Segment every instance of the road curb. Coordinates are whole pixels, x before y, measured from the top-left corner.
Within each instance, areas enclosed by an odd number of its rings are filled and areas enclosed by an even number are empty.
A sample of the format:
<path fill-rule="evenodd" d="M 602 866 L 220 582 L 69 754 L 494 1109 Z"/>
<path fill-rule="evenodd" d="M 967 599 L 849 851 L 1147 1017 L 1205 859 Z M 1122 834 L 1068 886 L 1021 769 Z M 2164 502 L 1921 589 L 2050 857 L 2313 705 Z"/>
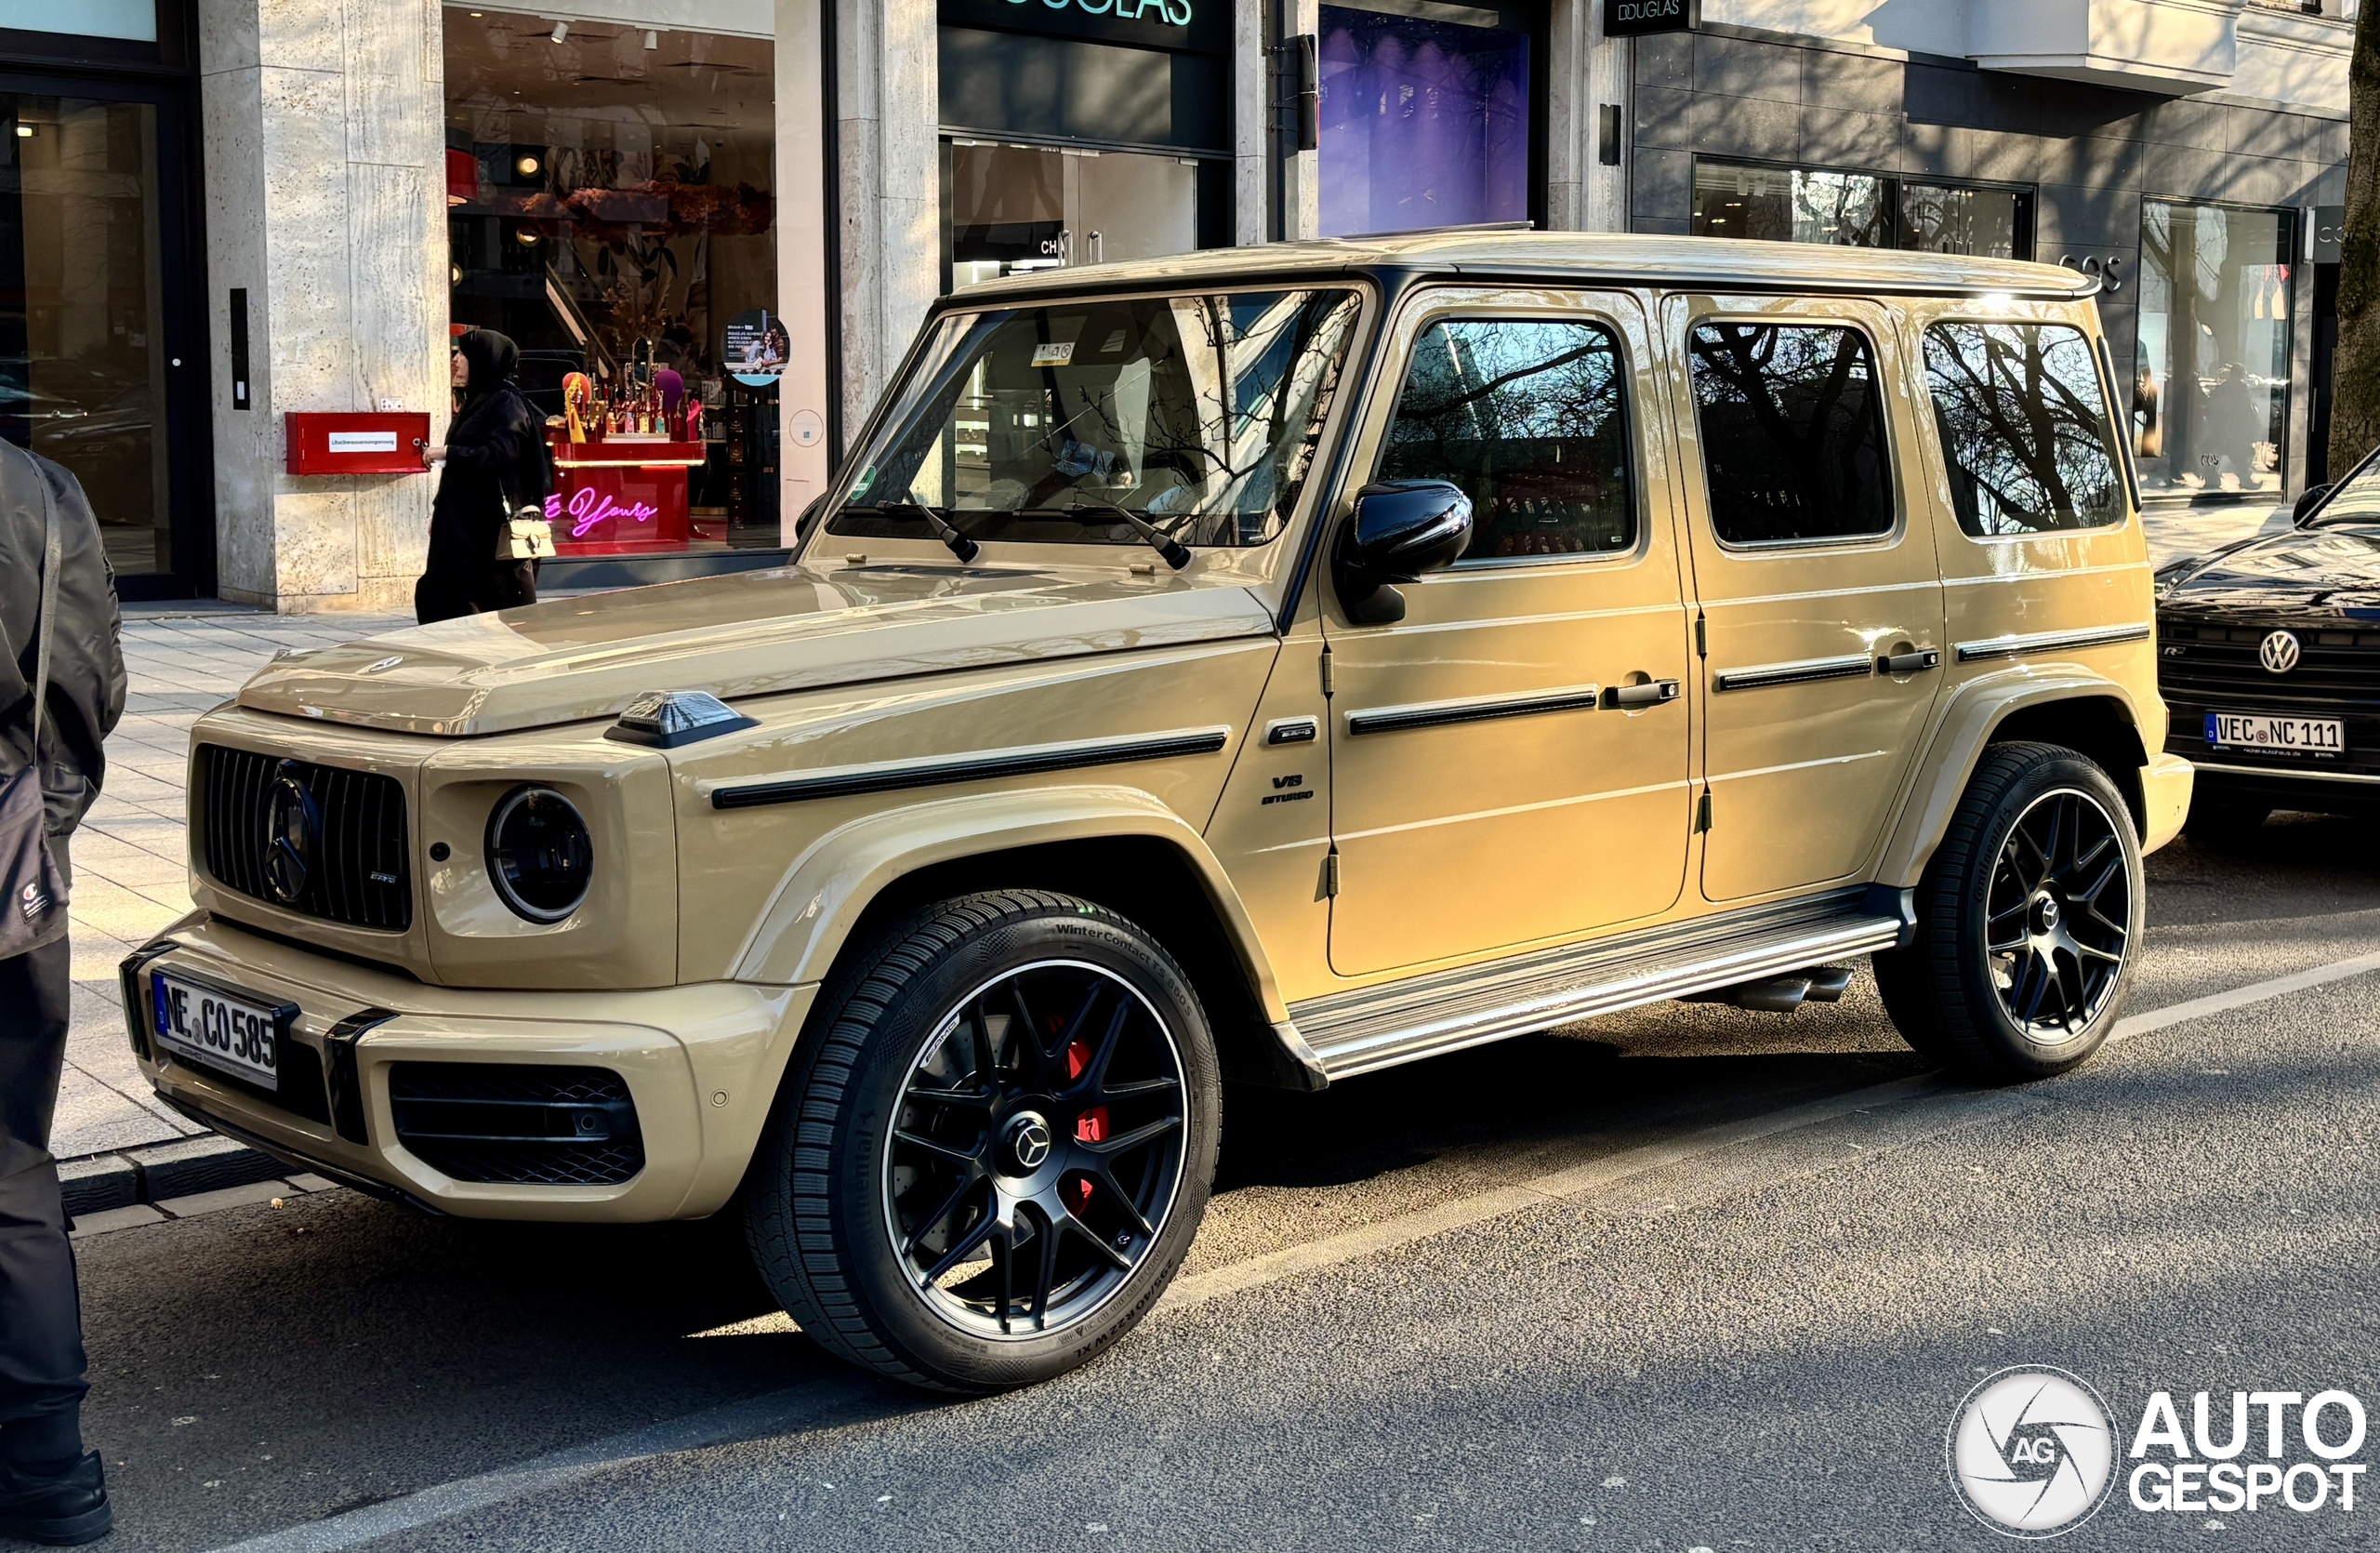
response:
<path fill-rule="evenodd" d="M 78 1218 L 105 1212 L 256 1184 L 287 1176 L 289 1168 L 268 1156 L 227 1138 L 204 1136 L 176 1142 L 93 1154 L 59 1161 L 61 1193 L 67 1214 Z"/>

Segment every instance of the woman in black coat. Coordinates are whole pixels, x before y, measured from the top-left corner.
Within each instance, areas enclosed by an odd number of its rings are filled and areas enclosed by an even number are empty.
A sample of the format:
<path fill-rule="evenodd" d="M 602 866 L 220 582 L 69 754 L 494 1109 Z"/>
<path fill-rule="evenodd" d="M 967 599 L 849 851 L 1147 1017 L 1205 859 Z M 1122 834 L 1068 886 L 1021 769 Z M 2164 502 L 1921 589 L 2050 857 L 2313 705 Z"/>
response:
<path fill-rule="evenodd" d="M 416 588 L 416 618 L 421 623 L 536 603 L 534 563 L 497 559 L 498 536 L 517 505 L 542 504 L 549 486 L 542 418 L 511 379 L 520 352 L 510 338 L 493 330 L 470 329 L 455 341 L 451 380 L 462 396 L 444 445 L 423 447 L 424 467 L 446 466 L 433 504 L 425 574 Z"/>

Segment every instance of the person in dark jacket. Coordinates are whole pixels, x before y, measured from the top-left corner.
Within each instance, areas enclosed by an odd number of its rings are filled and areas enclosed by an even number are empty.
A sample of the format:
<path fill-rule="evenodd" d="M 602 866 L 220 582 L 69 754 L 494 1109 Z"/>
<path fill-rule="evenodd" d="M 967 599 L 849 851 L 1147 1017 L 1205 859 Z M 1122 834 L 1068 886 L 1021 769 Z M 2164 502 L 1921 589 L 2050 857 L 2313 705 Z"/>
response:
<path fill-rule="evenodd" d="M 443 445 L 422 449 L 425 467 L 445 464 L 432 511 L 425 574 L 416 588 L 416 618 L 421 623 L 536 603 L 534 563 L 497 560 L 497 538 L 514 507 L 542 503 L 549 487 L 542 418 L 512 380 L 520 352 L 510 338 L 492 330 L 473 329 L 457 338 L 452 358 L 452 381 L 461 399 Z"/>
<path fill-rule="evenodd" d="M 99 1455 L 83 1450 L 79 1411 L 87 1388 L 75 1272 L 55 1161 L 47 1150 L 70 1028 L 70 952 L 61 917 L 57 936 L 0 962 L 0 1534 L 60 1545 L 92 1541 L 109 1531 L 112 1518 Z M 61 873 L 69 869 L 66 839 L 98 796 L 104 771 L 103 741 L 122 714 L 126 691 L 115 584 L 89 504 L 73 474 L 7 443 L 0 443 L 0 771 L 20 772 L 39 762 L 46 824 Z M 49 485 L 63 538 L 39 750 L 34 750 L 32 718 L 46 529 L 39 481 Z"/>

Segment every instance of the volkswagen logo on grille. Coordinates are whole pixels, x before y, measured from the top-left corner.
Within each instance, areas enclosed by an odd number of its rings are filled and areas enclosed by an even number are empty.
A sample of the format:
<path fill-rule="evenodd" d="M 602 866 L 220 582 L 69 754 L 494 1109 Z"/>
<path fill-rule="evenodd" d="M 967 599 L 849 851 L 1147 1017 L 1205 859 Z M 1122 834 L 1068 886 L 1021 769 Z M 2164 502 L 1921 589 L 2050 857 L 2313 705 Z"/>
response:
<path fill-rule="evenodd" d="M 2289 630 L 2274 630 L 2264 639 L 2258 649 L 2259 661 L 2269 673 L 2280 674 L 2291 671 L 2299 662 L 2301 651 L 2300 640 Z"/>
<path fill-rule="evenodd" d="M 320 815 L 311 796 L 284 762 L 282 772 L 268 790 L 267 816 L 268 834 L 262 863 L 264 874 L 274 896 L 285 904 L 295 905 L 304 892 L 320 832 Z"/>

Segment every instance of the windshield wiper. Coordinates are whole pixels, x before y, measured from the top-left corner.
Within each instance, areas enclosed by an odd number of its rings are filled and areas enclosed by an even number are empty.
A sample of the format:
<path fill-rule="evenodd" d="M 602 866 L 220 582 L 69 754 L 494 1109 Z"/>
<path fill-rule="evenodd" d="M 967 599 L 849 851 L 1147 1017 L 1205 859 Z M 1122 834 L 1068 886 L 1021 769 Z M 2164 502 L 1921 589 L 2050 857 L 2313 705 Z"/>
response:
<path fill-rule="evenodd" d="M 1140 515 L 1114 503 L 1091 500 L 1071 507 L 1053 507 L 1020 509 L 1015 515 L 1047 515 L 1071 517 L 1087 510 L 1115 514 L 1127 524 L 1165 560 L 1170 568 L 1178 571 L 1187 567 L 1195 557 L 1192 551 Z"/>
<path fill-rule="evenodd" d="M 876 505 L 872 510 L 879 513 L 913 513 L 922 517 L 938 539 L 962 563 L 972 562 L 980 552 L 980 547 L 950 524 L 931 506 L 908 502 L 889 502 Z"/>

